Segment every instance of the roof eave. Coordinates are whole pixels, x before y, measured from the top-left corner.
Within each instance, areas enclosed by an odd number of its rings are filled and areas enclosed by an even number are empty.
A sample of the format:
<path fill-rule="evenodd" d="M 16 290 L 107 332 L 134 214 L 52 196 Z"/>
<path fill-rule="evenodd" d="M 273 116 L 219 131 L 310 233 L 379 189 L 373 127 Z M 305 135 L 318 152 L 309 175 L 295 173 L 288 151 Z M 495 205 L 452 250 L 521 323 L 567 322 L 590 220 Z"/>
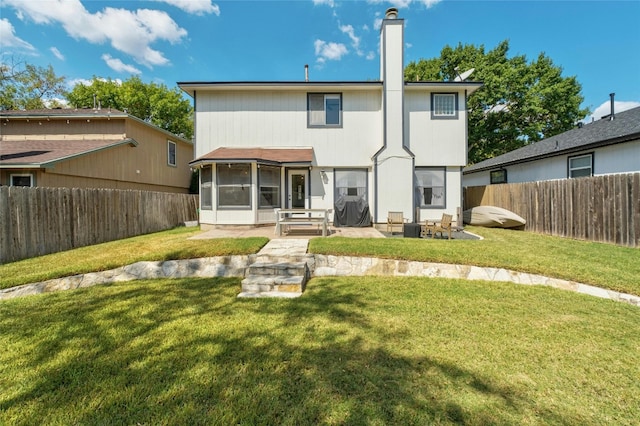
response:
<path fill-rule="evenodd" d="M 0 168 L 6 169 L 13 168 L 53 168 L 58 163 L 80 157 L 112 148 L 128 144 L 132 147 L 138 146 L 138 142 L 131 138 L 127 138 L 117 142 L 97 148 L 68 155 L 50 160 L 37 163 L 16 163 L 0 164 Z"/>
<path fill-rule="evenodd" d="M 467 174 L 497 169 L 506 167 L 554 157 L 598 148 L 632 141 L 640 139 L 640 132 L 622 136 L 606 140 L 578 146 L 545 153 L 539 155 L 497 163 L 470 170 L 463 170 L 463 174 Z"/>
<path fill-rule="evenodd" d="M 186 93 L 193 97 L 196 91 L 245 91 L 252 90 L 256 91 L 281 90 L 335 90 L 347 88 L 351 90 L 359 90 L 382 89 L 382 82 L 374 80 L 372 81 L 315 81 L 311 82 L 307 81 L 235 81 L 237 82 L 211 81 L 177 82 L 178 87 Z"/>

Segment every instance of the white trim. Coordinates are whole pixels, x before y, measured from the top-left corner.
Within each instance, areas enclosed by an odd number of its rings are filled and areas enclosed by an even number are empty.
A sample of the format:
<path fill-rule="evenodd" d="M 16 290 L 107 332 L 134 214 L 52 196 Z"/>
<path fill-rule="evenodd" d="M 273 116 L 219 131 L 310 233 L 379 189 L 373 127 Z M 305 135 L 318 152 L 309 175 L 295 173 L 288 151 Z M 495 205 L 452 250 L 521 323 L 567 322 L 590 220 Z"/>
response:
<path fill-rule="evenodd" d="M 288 183 L 287 186 L 288 189 L 287 194 L 287 209 L 291 209 L 295 208 L 292 203 L 294 195 L 293 180 L 293 175 L 302 175 L 304 178 L 304 188 L 300 188 L 305 192 L 303 192 L 304 202 L 304 209 L 309 209 L 309 169 L 288 169 L 287 172 L 287 179 Z M 296 193 L 300 193 L 299 192 L 296 187 Z"/>
<path fill-rule="evenodd" d="M 17 173 L 13 174 L 14 173 L 10 174 L 9 182 L 9 186 L 16 186 L 13 182 L 13 178 L 16 177 L 29 177 L 30 179 L 30 183 L 29 187 L 33 187 L 34 185 L 34 175 L 30 173 Z M 20 186 L 25 186 L 23 185 L 17 185 Z"/>

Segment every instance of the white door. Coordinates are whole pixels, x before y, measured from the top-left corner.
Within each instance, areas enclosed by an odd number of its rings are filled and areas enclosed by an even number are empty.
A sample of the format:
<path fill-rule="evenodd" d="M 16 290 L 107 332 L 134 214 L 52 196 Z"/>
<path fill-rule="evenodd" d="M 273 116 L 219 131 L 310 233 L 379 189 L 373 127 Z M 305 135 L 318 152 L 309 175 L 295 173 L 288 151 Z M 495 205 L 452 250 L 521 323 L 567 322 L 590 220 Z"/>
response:
<path fill-rule="evenodd" d="M 287 176 L 288 180 L 288 192 L 287 209 L 308 209 L 309 207 L 308 194 L 309 182 L 309 170 L 288 170 Z"/>

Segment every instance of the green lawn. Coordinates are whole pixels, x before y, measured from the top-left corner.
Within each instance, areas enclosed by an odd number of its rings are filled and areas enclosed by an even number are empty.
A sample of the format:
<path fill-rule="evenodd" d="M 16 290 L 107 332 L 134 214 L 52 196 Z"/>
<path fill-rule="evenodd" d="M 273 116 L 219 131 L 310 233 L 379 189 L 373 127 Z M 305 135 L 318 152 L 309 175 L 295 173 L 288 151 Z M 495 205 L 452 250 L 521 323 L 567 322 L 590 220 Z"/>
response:
<path fill-rule="evenodd" d="M 195 279 L 136 281 L 10 300 L 0 303 L 0 424 L 15 425 L 54 424 L 275 424 L 290 425 L 315 424 L 409 425 L 440 424 L 556 424 L 571 425 L 636 424 L 640 414 L 640 308 L 546 287 L 439 279 L 411 278 L 353 277 L 312 279 L 303 297 L 296 299 L 237 299 L 239 279 Z"/>
<path fill-rule="evenodd" d="M 483 236 L 485 240 L 434 240 L 390 238 L 386 239 L 314 238 L 310 240 L 309 252 L 319 254 L 365 256 L 497 267 L 576 281 L 640 296 L 640 253 L 638 249 L 540 235 L 521 231 L 467 227 L 473 232 Z M 268 242 L 268 238 L 224 238 L 209 240 L 188 240 L 200 232 L 198 228 L 179 228 L 172 230 L 91 246 L 7 264 L 0 266 L 0 289 L 17 285 L 77 274 L 110 269 L 144 260 L 159 260 L 182 259 L 223 255 L 255 253 Z"/>
<path fill-rule="evenodd" d="M 224 238 L 212 240 L 188 240 L 201 232 L 199 228 L 180 227 L 167 231 L 150 234 L 89 246 L 1 265 L 0 266 L 0 289 L 45 280 L 84 273 L 107 270 L 141 261 L 156 261 L 255 253 L 268 242 L 268 238 Z"/>
<path fill-rule="evenodd" d="M 474 227 L 465 228 L 476 234 L 483 236 L 484 240 L 434 240 L 389 238 L 385 239 L 319 238 L 310 240 L 309 252 L 323 254 L 377 257 L 495 267 L 576 281 L 626 293 L 640 295 L 640 249 L 554 237 L 520 231 Z"/>

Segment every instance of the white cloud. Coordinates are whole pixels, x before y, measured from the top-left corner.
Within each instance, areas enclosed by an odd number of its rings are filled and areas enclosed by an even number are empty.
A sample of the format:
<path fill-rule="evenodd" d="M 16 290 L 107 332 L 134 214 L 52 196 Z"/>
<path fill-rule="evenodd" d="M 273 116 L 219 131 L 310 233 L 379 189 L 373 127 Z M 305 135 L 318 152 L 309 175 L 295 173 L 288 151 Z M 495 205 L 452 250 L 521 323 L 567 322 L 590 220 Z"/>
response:
<path fill-rule="evenodd" d="M 66 60 L 65 59 L 64 55 L 55 47 L 51 47 L 49 50 L 53 53 L 55 57 L 62 61 Z"/>
<path fill-rule="evenodd" d="M 110 68 L 117 72 L 124 72 L 134 74 L 139 74 L 142 72 L 133 66 L 123 63 L 120 59 L 111 57 L 111 55 L 107 54 L 103 54 L 101 57 Z"/>
<path fill-rule="evenodd" d="M 375 52 L 371 51 L 369 51 L 366 56 L 367 61 L 368 60 L 372 60 L 376 58 L 376 56 Z"/>
<path fill-rule="evenodd" d="M 54 106 L 61 106 L 62 108 L 66 108 L 70 107 L 70 106 L 67 100 L 62 98 L 58 98 L 54 97 L 54 98 L 47 99 L 43 99 L 43 101 L 46 107 L 50 108 Z"/>
<path fill-rule="evenodd" d="M 212 13 L 218 16 L 220 15 L 220 9 L 218 5 L 211 2 L 211 0 L 155 0 L 153 1 L 166 3 L 176 7 L 188 13 L 197 15 L 201 15 L 208 14 Z"/>
<path fill-rule="evenodd" d="M 412 1 L 410 0 L 390 0 L 389 3 L 398 8 L 408 8 Z"/>
<path fill-rule="evenodd" d="M 418 3 L 422 4 L 428 8 L 430 8 L 437 4 L 443 0 L 387 0 L 391 5 L 398 8 L 407 8 L 413 3 Z M 383 0 L 367 0 L 368 3 L 375 4 L 379 4 L 383 2 Z"/>
<path fill-rule="evenodd" d="M 353 26 L 349 25 L 341 25 L 339 28 L 341 32 L 342 32 L 348 35 L 352 42 L 352 46 L 357 49 L 359 46 L 360 42 L 360 38 L 355 35 L 355 32 Z"/>
<path fill-rule="evenodd" d="M 587 117 L 584 121 L 588 123 L 592 121 L 592 119 L 597 120 L 601 119 L 602 117 L 610 114 L 610 101 L 606 101 L 599 106 L 595 109 L 591 116 Z M 632 101 L 614 101 L 614 114 L 628 110 L 640 106 L 640 102 Z"/>
<path fill-rule="evenodd" d="M 333 8 L 335 5 L 335 4 L 334 0 L 313 0 L 313 4 L 316 5 L 326 5 Z"/>
<path fill-rule="evenodd" d="M 32 52 L 36 50 L 33 45 L 23 40 L 15 35 L 15 30 L 12 24 L 5 18 L 0 19 L 0 47 L 5 48 L 10 47 L 14 47 Z"/>
<path fill-rule="evenodd" d="M 23 0 L 3 0 L 4 4 L 14 7 L 17 12 L 39 24 L 60 24 L 71 37 L 80 40 L 85 40 L 94 44 L 110 43 L 113 48 L 130 56 L 137 62 L 149 67 L 169 64 L 169 60 L 159 51 L 151 48 L 151 44 L 158 41 L 167 41 L 173 44 L 179 43 L 187 35 L 187 31 L 179 26 L 168 14 L 162 11 L 143 9 L 133 11 L 108 7 L 99 12 L 93 13 L 88 12 L 79 0 L 55 0 L 46 2 L 46 7 L 42 7 L 43 3 Z"/>
<path fill-rule="evenodd" d="M 90 86 L 93 82 L 93 80 L 86 79 L 80 78 L 76 78 L 78 79 L 74 79 L 67 81 L 67 86 L 71 91 L 76 85 L 80 84 L 86 86 Z M 105 82 L 112 81 L 114 82 L 118 85 L 122 85 L 122 80 L 120 79 L 110 79 L 99 77 L 98 80 Z"/>
<path fill-rule="evenodd" d="M 420 2 L 420 3 L 424 4 L 427 8 L 430 8 L 441 2 L 441 0 L 419 0 Z"/>
<path fill-rule="evenodd" d="M 345 45 L 341 43 L 327 42 L 318 39 L 314 42 L 315 52 L 317 59 L 318 63 L 323 63 L 327 60 L 340 60 L 344 55 L 348 53 L 348 50 Z"/>

